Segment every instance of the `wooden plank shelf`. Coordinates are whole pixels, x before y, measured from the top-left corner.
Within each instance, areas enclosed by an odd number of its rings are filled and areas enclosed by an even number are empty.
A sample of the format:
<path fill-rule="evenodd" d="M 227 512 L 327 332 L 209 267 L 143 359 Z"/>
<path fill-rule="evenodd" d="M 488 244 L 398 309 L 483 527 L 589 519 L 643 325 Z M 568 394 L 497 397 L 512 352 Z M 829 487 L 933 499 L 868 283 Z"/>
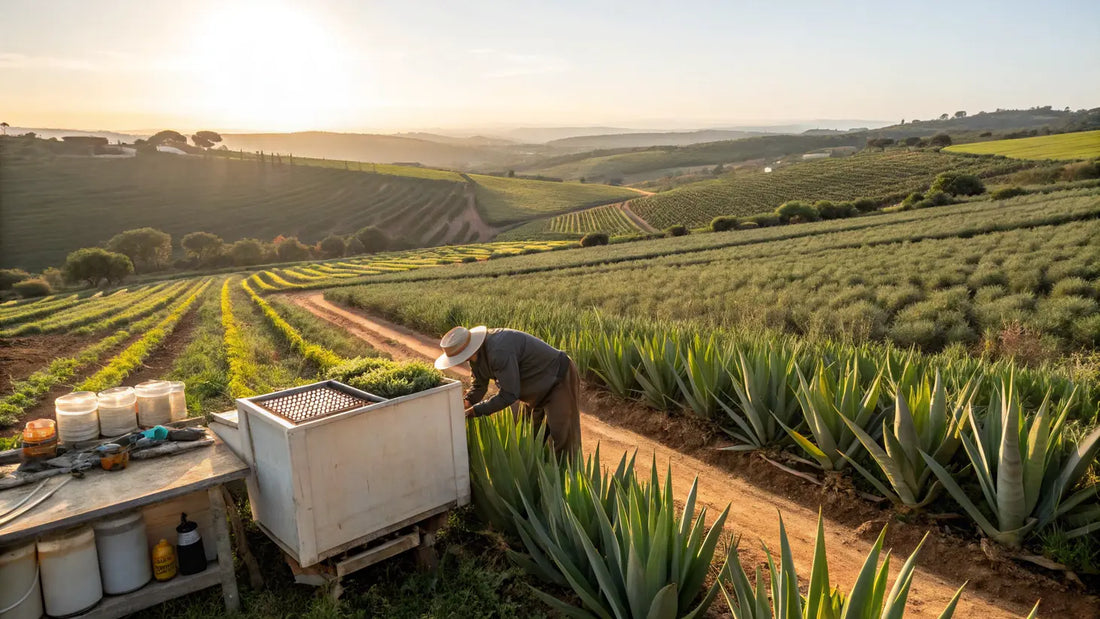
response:
<path fill-rule="evenodd" d="M 205 570 L 194 575 L 178 575 L 170 580 L 161 582 L 153 580 L 147 585 L 127 594 L 105 596 L 97 605 L 85 612 L 74 616 L 80 619 L 116 619 L 185 595 L 222 584 L 223 575 L 216 560 L 209 562 Z"/>

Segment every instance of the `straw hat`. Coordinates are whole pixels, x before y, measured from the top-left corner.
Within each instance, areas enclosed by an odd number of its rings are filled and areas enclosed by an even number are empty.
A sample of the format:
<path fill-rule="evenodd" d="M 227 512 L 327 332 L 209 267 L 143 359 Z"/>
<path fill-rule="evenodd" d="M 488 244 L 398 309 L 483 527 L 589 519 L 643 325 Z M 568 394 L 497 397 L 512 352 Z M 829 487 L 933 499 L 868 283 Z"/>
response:
<path fill-rule="evenodd" d="M 483 344 L 487 335 L 487 326 L 477 326 L 471 329 L 459 326 L 447 332 L 440 341 L 440 346 L 445 352 L 435 360 L 435 368 L 442 370 L 456 366 L 468 360 Z"/>

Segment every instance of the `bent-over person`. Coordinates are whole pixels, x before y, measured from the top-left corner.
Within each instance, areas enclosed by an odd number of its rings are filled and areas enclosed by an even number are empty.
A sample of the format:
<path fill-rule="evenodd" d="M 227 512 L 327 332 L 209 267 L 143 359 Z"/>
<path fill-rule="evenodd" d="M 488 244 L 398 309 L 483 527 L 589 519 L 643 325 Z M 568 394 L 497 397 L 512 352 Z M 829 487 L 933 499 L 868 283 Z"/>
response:
<path fill-rule="evenodd" d="M 530 407 L 533 422 L 538 426 L 545 421 L 549 438 L 558 453 L 580 453 L 581 435 L 579 415 L 579 375 L 574 362 L 564 353 L 536 337 L 518 330 L 478 326 L 471 329 L 456 327 L 443 336 L 440 345 L 444 352 L 435 362 L 436 369 L 447 369 L 469 361 L 473 379 L 472 388 L 465 393 L 466 417 L 489 415 L 505 409 L 518 401 Z M 495 381 L 499 392 L 487 400 L 482 401 L 487 391 L 489 380 Z"/>

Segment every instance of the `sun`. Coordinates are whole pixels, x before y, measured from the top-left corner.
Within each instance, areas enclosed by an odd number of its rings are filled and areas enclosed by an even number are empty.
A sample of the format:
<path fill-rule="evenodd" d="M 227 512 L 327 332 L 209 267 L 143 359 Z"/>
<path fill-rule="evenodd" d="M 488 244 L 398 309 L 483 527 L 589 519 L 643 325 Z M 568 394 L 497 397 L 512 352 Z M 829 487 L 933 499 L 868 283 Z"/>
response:
<path fill-rule="evenodd" d="M 192 48 L 185 60 L 195 77 L 194 114 L 209 126 L 255 130 L 282 131 L 329 127 L 351 120 L 358 103 L 349 66 L 349 52 L 341 49 L 335 36 L 308 9 L 276 3 L 234 3 L 225 4 L 206 14 L 191 34 Z"/>

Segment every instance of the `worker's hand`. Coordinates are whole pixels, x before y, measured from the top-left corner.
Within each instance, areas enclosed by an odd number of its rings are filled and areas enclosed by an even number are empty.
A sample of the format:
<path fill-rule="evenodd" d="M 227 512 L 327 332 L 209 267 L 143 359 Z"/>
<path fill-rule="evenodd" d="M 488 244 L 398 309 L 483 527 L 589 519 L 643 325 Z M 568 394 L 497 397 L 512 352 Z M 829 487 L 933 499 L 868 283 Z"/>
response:
<path fill-rule="evenodd" d="M 465 418 L 470 419 L 474 418 L 475 416 L 474 408 L 471 406 L 467 408 L 466 408 L 464 412 Z"/>
<path fill-rule="evenodd" d="M 476 403 L 468 399 L 464 399 L 464 403 L 466 408 L 470 408 L 474 406 Z"/>

